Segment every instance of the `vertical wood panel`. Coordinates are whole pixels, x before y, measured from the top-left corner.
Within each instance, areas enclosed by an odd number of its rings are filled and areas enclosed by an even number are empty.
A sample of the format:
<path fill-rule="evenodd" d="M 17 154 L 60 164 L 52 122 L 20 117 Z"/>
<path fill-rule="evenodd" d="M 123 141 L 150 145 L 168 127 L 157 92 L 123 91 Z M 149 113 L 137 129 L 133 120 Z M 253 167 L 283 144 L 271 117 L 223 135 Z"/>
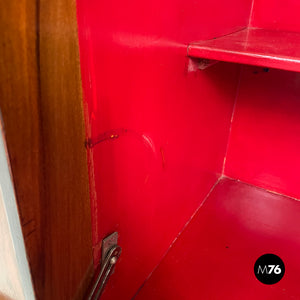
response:
<path fill-rule="evenodd" d="M 40 122 L 38 105 L 39 99 L 38 59 L 37 44 L 37 30 L 36 23 L 37 9 L 36 2 L 31 0 L 12 0 L 8 1 L 0 1 L 0 106 L 2 112 L 11 164 L 25 242 L 35 286 L 38 292 L 43 286 L 44 269 L 40 219 L 40 209 L 42 178 L 41 167 L 42 163 L 41 158 Z"/>
<path fill-rule="evenodd" d="M 81 298 L 86 284 L 84 277 L 88 280 L 91 272 L 92 258 L 91 232 L 87 161 L 84 145 L 85 134 L 84 129 L 76 15 L 75 0 L 12 0 L 0 2 L 0 107 L 2 111 L 15 186 L 27 251 L 36 292 L 38 299 L 64 299 Z"/>
<path fill-rule="evenodd" d="M 56 238 L 46 239 L 46 273 L 52 273 L 46 279 L 45 299 L 71 299 L 81 280 L 92 260 L 91 231 L 86 152 L 84 145 L 85 135 L 84 129 L 81 84 L 78 43 L 75 0 L 40 0 L 40 70 L 41 92 L 41 111 L 45 152 L 45 163 L 47 200 L 47 234 Z"/>

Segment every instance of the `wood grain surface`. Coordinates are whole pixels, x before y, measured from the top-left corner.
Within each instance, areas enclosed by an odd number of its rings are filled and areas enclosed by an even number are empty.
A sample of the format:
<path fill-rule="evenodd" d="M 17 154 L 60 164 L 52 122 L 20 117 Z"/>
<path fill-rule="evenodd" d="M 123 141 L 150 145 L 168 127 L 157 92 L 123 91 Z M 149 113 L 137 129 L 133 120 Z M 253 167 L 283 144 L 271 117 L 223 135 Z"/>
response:
<path fill-rule="evenodd" d="M 0 108 L 2 112 L 22 226 L 37 299 L 80 299 L 92 272 L 92 252 L 90 210 L 86 151 L 84 147 L 85 134 L 83 113 L 76 16 L 76 2 L 72 0 L 12 0 L 0 2 Z"/>
<path fill-rule="evenodd" d="M 2 114 L 13 175 L 22 227 L 33 278 L 37 291 L 42 289 L 44 277 L 44 261 L 41 225 L 41 201 L 43 197 L 41 188 L 43 184 L 42 171 L 41 140 L 39 106 L 39 88 L 37 50 L 37 28 L 36 24 L 37 8 L 35 1 L 21 0 L 13 0 L 11 1 L 0 1 L 0 28 L 1 32 L 0 39 L 0 107 Z"/>

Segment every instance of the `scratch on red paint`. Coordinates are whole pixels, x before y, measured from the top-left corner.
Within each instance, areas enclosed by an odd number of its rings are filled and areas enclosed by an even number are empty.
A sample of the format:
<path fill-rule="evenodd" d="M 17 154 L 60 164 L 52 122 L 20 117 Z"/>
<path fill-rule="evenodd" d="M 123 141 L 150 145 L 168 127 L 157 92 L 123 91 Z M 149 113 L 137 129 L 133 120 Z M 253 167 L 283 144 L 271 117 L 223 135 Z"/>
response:
<path fill-rule="evenodd" d="M 87 148 L 92 148 L 101 143 L 115 140 L 123 136 L 131 136 L 142 142 L 144 146 L 150 150 L 153 155 L 155 160 L 157 161 L 161 161 L 161 165 L 162 169 L 166 169 L 166 159 L 164 149 L 160 146 L 158 154 L 156 149 L 155 144 L 151 138 L 148 135 L 139 133 L 133 130 L 122 128 L 118 128 L 120 129 L 113 129 L 100 134 L 94 137 L 88 138 L 85 143 Z M 145 183 L 147 182 L 149 178 L 146 178 Z"/>
<path fill-rule="evenodd" d="M 119 128 L 121 129 L 113 129 L 100 134 L 95 137 L 92 138 L 88 138 L 86 142 L 86 147 L 91 148 L 102 142 L 109 140 L 112 140 L 124 135 L 130 135 L 135 137 L 140 140 L 142 140 L 143 144 L 150 149 L 154 153 L 156 153 L 156 151 L 154 143 L 150 137 L 145 134 L 141 134 L 129 129 Z"/>

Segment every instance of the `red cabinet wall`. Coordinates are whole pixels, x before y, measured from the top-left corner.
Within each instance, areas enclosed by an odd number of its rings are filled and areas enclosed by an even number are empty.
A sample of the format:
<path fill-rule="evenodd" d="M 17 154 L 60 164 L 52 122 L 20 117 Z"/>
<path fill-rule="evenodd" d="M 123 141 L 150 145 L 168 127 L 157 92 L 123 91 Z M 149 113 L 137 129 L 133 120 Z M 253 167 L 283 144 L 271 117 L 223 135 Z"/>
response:
<path fill-rule="evenodd" d="M 226 176 L 293 197 L 299 197 L 297 173 L 299 140 L 297 136 L 299 125 L 298 116 L 299 74 L 293 72 L 221 62 L 204 70 L 197 69 L 199 60 L 187 57 L 187 47 L 190 42 L 211 39 L 229 34 L 249 26 L 297 31 L 297 1 L 288 0 L 295 8 L 294 12 L 282 1 L 244 0 L 216 1 L 134 1 L 89 1 L 77 0 L 77 7 L 82 75 L 86 116 L 86 132 L 88 141 L 95 265 L 99 262 L 101 242 L 104 237 L 115 231 L 119 231 L 119 243 L 123 250 L 114 275 L 109 281 L 102 299 L 131 299 L 161 261 L 170 246 L 222 176 Z"/>

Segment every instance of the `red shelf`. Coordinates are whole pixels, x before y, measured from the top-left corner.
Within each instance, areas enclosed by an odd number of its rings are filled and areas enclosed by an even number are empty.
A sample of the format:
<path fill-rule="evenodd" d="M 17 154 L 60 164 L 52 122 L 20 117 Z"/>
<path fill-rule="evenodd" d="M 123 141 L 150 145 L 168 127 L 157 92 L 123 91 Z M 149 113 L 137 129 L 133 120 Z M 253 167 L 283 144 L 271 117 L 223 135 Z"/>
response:
<path fill-rule="evenodd" d="M 248 28 L 225 36 L 209 40 L 194 42 L 188 46 L 188 55 L 191 57 L 201 58 L 252 65 L 295 71 L 300 72 L 300 33 L 269 30 L 252 28 Z"/>
<path fill-rule="evenodd" d="M 175 300 L 204 299 L 257 299 L 261 300 L 270 299 L 300 299 L 300 289 L 294 289 L 299 285 L 298 281 L 300 270 L 299 252 L 300 248 L 300 202 L 296 200 L 280 195 L 237 181 L 225 178 L 218 183 L 190 223 L 176 240 L 163 260 L 148 279 L 135 300 L 160 300 L 171 299 Z M 271 253 L 278 255 L 284 261 L 286 272 L 281 281 L 271 286 L 263 284 L 257 280 L 254 274 L 254 263 L 262 254 Z"/>

